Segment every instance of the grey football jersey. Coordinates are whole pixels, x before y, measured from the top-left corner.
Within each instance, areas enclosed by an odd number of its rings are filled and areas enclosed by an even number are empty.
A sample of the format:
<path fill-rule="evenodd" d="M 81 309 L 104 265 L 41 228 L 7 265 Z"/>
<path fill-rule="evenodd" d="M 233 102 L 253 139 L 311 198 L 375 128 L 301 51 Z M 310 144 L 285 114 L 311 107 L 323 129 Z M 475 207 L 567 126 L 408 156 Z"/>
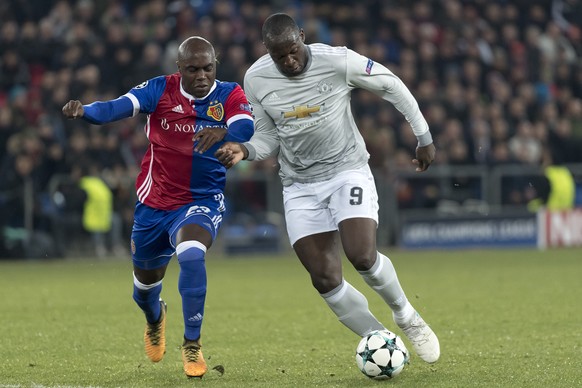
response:
<path fill-rule="evenodd" d="M 427 123 L 420 111 L 417 102 L 403 82 L 385 67 L 345 47 L 333 47 L 323 44 L 310 44 L 311 57 L 303 74 L 287 77 L 279 72 L 269 55 L 262 56 L 247 71 L 244 81 L 245 92 L 252 107 L 255 120 L 255 134 L 245 145 L 249 151 L 248 160 L 261 160 L 276 154 L 280 165 L 280 175 L 283 185 L 289 185 L 295 182 L 316 182 L 329 179 L 339 172 L 358 168 L 367 163 L 369 156 L 363 139 L 355 123 L 350 106 L 350 93 L 355 88 L 364 88 L 391 102 L 405 117 L 422 146 L 432 142 Z"/>

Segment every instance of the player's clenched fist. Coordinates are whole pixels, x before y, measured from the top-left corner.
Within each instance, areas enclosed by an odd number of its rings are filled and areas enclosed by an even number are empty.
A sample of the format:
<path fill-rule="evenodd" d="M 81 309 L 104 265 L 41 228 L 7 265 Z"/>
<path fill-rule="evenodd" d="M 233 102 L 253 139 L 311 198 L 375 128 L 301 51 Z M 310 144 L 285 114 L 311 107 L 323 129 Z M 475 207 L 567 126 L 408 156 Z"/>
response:
<path fill-rule="evenodd" d="M 429 145 L 421 147 L 420 146 L 416 148 L 416 158 L 412 162 L 417 165 L 416 171 L 421 172 L 426 171 L 435 158 L 436 149 L 433 143 L 429 144 Z"/>
<path fill-rule="evenodd" d="M 218 149 L 215 154 L 216 158 L 226 167 L 229 168 L 233 166 L 241 160 L 248 156 L 248 150 L 242 144 L 238 143 L 231 142 L 227 142 Z"/>
<path fill-rule="evenodd" d="M 68 118 L 70 118 L 75 119 L 79 117 L 83 117 L 84 113 L 84 111 L 83 104 L 78 100 L 71 100 L 65 104 L 62 109 L 63 114 Z"/>

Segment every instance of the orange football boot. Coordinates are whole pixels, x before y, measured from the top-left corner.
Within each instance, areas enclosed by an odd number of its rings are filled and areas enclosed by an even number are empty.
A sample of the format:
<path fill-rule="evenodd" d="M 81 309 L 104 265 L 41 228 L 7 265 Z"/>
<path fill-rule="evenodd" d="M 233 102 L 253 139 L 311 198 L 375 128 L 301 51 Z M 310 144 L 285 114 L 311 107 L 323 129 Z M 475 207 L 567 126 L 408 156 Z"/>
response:
<path fill-rule="evenodd" d="M 149 359 L 153 362 L 157 362 L 161 361 L 165 353 L 166 349 L 165 327 L 166 323 L 166 316 L 167 306 L 165 302 L 160 299 L 161 311 L 159 320 L 155 323 L 146 323 L 146 326 L 144 335 L 145 351 Z"/>
<path fill-rule="evenodd" d="M 185 338 L 182 348 L 182 357 L 184 365 L 184 370 L 185 374 L 189 377 L 202 377 L 207 371 L 207 365 L 202 353 L 200 341 L 198 340 L 194 341 L 186 340 Z"/>

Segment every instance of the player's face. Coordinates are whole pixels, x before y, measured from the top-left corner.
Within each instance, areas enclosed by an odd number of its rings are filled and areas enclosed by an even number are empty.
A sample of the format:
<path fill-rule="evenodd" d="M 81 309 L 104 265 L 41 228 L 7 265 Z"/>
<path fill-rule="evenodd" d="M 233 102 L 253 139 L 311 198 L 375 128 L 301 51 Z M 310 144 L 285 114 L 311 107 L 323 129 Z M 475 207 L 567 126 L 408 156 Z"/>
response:
<path fill-rule="evenodd" d="M 216 75 L 216 61 L 214 55 L 210 52 L 198 52 L 178 62 L 178 68 L 182 78 L 182 86 L 186 92 L 198 98 L 206 97 L 215 81 Z"/>
<path fill-rule="evenodd" d="M 301 74 L 304 70 L 307 63 L 308 54 L 307 53 L 307 49 L 304 43 L 304 35 L 302 30 L 299 35 L 291 36 L 290 39 L 286 39 L 279 41 L 266 44 L 266 47 L 269 54 L 280 72 L 285 75 L 291 77 Z"/>

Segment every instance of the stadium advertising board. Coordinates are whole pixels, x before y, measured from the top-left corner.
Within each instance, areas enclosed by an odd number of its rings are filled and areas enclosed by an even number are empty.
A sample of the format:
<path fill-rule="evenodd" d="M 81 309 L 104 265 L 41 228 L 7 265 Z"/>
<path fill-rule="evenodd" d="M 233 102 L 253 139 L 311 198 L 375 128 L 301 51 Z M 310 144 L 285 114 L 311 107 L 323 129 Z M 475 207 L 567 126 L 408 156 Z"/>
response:
<path fill-rule="evenodd" d="M 460 248 L 483 247 L 533 247 L 537 245 L 538 232 L 536 214 L 529 215 L 509 216 L 483 216 L 412 219 L 405 219 L 402 224 L 400 239 L 400 246 L 404 248 Z"/>
<path fill-rule="evenodd" d="M 543 249 L 549 247 L 561 247 L 582 246 L 582 208 L 578 208 L 570 211 L 542 211 L 538 212 L 538 246 Z"/>

